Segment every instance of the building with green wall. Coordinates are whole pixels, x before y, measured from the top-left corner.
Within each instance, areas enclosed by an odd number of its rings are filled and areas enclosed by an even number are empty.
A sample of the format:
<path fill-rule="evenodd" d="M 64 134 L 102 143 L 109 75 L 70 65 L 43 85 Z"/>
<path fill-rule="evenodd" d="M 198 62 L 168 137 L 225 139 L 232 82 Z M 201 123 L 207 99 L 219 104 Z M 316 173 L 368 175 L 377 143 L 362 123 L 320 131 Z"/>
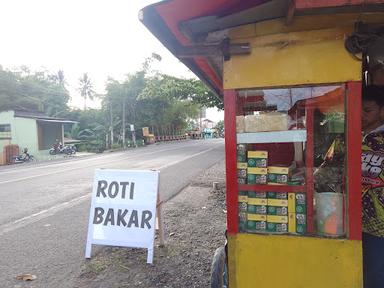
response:
<path fill-rule="evenodd" d="M 5 164 L 9 162 L 10 154 L 15 154 L 15 149 L 10 149 L 11 145 L 18 145 L 20 152 L 25 148 L 27 148 L 30 154 L 34 155 L 36 159 L 43 159 L 48 157 L 48 151 L 57 139 L 63 143 L 64 143 L 64 123 L 74 123 L 76 122 L 54 117 L 50 117 L 38 112 L 23 111 L 17 110 L 0 112 L 0 164 Z"/>

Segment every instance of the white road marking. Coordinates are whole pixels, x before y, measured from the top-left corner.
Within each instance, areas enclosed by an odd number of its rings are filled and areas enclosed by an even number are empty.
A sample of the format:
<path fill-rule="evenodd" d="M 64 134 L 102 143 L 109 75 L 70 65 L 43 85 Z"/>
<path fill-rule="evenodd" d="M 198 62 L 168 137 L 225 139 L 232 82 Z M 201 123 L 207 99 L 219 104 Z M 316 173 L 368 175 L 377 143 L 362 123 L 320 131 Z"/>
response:
<path fill-rule="evenodd" d="M 82 196 L 81 196 L 66 202 L 61 203 L 59 204 L 30 215 L 16 220 L 6 224 L 0 226 L 0 236 L 4 234 L 20 228 L 38 221 L 53 215 L 60 211 L 70 207 L 72 207 L 90 198 L 91 194 L 87 194 Z"/>
<path fill-rule="evenodd" d="M 62 169 L 40 174 L 28 176 L 27 177 L 17 178 L 11 180 L 1 181 L 0 184 L 5 184 L 10 183 L 27 180 L 40 177 L 56 174 L 64 172 L 69 171 L 87 168 L 88 167 L 71 167 L 73 168 Z M 139 156 L 155 154 L 161 152 L 172 150 L 175 150 L 173 149 L 164 149 L 164 150 L 149 152 L 144 154 L 136 155 L 132 155 L 128 157 L 123 157 L 106 163 L 103 165 L 109 165 L 113 163 L 120 162 L 123 160 L 129 159 L 130 158 Z M 177 161 L 166 165 L 170 166 L 171 164 L 173 165 L 178 162 L 183 161 L 186 159 L 194 157 L 197 155 L 204 153 L 207 151 L 213 150 L 213 148 L 209 148 L 211 149 L 208 149 L 193 155 Z M 59 164 L 51 164 L 53 165 L 48 165 L 50 166 L 57 165 Z M 45 169 L 48 166 L 44 166 Z M 163 167 L 162 167 L 158 169 L 165 168 Z"/>
<path fill-rule="evenodd" d="M 145 151 L 142 153 L 134 155 L 132 155 L 133 153 L 118 152 L 116 153 L 100 155 L 100 156 L 84 159 L 79 159 L 77 158 L 75 163 L 91 162 L 103 158 L 104 158 L 106 161 L 108 157 L 113 158 L 119 155 L 125 155 L 125 158 L 124 156 L 119 158 L 119 159 L 109 162 L 107 164 L 116 162 L 120 161 L 124 159 L 128 159 L 134 157 L 149 155 L 173 150 L 184 149 L 186 149 L 182 147 L 172 147 L 174 148 L 169 148 L 160 150 L 152 151 Z M 0 171 L 0 176 L 7 174 L 25 172 L 32 169 L 42 169 L 50 167 L 54 167 L 67 166 L 73 165 L 73 162 L 60 162 L 62 163 L 57 163 L 49 164 L 42 166 L 32 166 L 20 168 L 15 168 L 10 170 L 4 171 Z M 137 152 L 137 150 L 131 150 L 127 152 Z M 196 146 L 198 145 L 194 143 L 194 144 L 189 146 Z"/>

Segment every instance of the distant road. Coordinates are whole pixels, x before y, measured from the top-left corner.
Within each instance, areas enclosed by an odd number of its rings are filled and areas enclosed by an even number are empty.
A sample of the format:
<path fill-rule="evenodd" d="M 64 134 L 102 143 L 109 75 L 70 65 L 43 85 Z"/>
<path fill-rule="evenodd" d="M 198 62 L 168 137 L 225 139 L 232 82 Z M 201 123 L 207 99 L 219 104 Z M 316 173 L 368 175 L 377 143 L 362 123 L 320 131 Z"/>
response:
<path fill-rule="evenodd" d="M 160 170 L 160 199 L 166 201 L 175 195 L 195 177 L 206 169 L 224 158 L 224 140 L 218 139 L 165 143 L 119 152 L 101 154 L 80 158 L 51 162 L 45 162 L 29 165 L 22 164 L 0 168 L 0 275 L 1 287 L 73 287 L 73 281 L 79 274 L 81 265 L 84 261 L 84 251 L 89 210 L 91 186 L 95 168 L 126 169 L 153 169 Z M 13 278 L 21 273 L 31 273 L 37 275 L 38 279 L 26 286 L 14 286 L 23 284 Z"/>

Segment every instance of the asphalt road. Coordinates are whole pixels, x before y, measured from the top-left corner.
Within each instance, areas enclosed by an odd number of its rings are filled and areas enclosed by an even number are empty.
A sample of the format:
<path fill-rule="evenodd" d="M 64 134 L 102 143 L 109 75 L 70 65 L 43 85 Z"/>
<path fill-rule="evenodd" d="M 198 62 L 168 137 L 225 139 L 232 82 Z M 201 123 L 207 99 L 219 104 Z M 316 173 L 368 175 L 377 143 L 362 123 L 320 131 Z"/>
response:
<path fill-rule="evenodd" d="M 117 152 L 61 161 L 27 164 L 0 168 L 0 287 L 74 287 L 74 281 L 79 274 L 81 266 L 85 262 L 84 255 L 90 202 L 91 186 L 95 168 L 125 169 L 153 169 L 160 170 L 160 199 L 166 201 L 176 194 L 201 172 L 224 158 L 224 140 L 218 139 L 167 143 L 139 148 L 122 152 Z M 37 276 L 37 280 L 30 282 L 15 281 L 15 276 L 28 272 Z M 97 253 L 99 248 L 93 248 L 93 253 Z"/>

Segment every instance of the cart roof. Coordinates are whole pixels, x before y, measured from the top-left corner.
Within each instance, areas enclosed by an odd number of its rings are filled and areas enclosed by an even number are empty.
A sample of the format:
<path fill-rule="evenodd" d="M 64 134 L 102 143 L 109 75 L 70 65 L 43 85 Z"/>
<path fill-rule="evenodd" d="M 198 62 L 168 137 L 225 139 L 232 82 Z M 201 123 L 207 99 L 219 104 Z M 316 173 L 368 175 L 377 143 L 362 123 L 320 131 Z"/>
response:
<path fill-rule="evenodd" d="M 380 5 L 384 0 L 208 0 L 166 0 L 143 8 L 140 14 L 140 19 L 144 24 L 162 43 L 166 47 L 215 92 L 222 99 L 223 87 L 222 75 L 223 71 L 223 66 L 222 54 L 216 55 L 200 47 L 216 42 L 225 38 L 225 30 L 237 26 L 285 17 L 288 24 L 294 16 L 305 15 L 374 11 L 383 11 L 384 5 Z M 215 40 L 208 36 L 213 32 L 217 32 Z M 224 32 L 220 39 L 220 31 Z"/>

